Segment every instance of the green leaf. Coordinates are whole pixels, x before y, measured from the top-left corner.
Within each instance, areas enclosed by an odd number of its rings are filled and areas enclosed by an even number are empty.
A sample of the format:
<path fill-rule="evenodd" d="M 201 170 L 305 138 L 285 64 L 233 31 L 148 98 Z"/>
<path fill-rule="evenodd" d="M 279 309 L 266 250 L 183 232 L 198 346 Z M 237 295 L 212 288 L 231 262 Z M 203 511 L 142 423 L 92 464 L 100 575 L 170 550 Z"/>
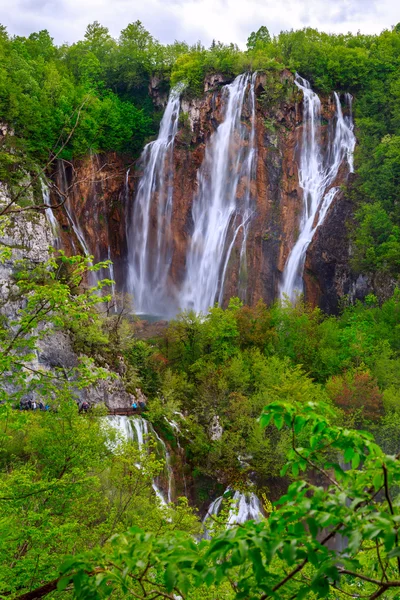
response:
<path fill-rule="evenodd" d="M 383 484 L 383 473 L 380 471 L 379 471 L 374 475 L 373 480 L 373 484 L 375 491 L 379 490 Z"/>
<path fill-rule="evenodd" d="M 355 453 L 353 448 L 351 447 L 349 447 L 345 450 L 344 455 L 344 460 L 346 463 L 351 461 Z"/>
<path fill-rule="evenodd" d="M 353 458 L 352 459 L 352 467 L 353 469 L 357 469 L 360 464 L 361 458 L 359 454 L 354 454 Z"/>
<path fill-rule="evenodd" d="M 71 578 L 69 577 L 64 577 L 60 579 L 57 584 L 57 590 L 60 591 L 64 591 L 71 581 Z"/>
<path fill-rule="evenodd" d="M 172 563 L 170 563 L 165 570 L 164 575 L 164 579 L 167 590 L 170 592 L 173 590 L 176 584 L 177 576 L 177 572 L 176 565 Z"/>

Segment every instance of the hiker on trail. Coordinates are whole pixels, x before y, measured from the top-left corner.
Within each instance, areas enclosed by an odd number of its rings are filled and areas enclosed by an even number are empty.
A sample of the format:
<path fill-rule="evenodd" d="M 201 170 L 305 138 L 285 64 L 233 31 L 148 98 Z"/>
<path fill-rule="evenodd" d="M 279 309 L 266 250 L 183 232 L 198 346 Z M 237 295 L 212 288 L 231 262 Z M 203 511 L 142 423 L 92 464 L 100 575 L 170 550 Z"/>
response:
<path fill-rule="evenodd" d="M 35 410 L 36 410 L 37 406 L 37 404 L 35 400 L 33 400 L 32 405 L 32 409 Z"/>
<path fill-rule="evenodd" d="M 38 404 L 40 410 L 42 411 L 44 410 L 44 406 L 42 401 L 40 400 Z"/>
<path fill-rule="evenodd" d="M 135 410 L 137 410 L 138 405 L 137 405 L 136 401 L 133 401 L 132 405 L 132 409 Z"/>
<path fill-rule="evenodd" d="M 90 406 L 88 402 L 86 401 L 84 401 L 81 406 L 81 412 L 87 412 Z"/>

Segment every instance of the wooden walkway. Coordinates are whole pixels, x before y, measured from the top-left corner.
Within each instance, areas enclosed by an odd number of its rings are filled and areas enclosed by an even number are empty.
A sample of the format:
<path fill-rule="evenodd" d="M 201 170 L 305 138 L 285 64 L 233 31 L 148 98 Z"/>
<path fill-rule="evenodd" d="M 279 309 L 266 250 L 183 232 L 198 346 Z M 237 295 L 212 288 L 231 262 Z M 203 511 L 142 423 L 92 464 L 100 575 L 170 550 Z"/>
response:
<path fill-rule="evenodd" d="M 116 408 L 114 409 L 109 409 L 109 414 L 112 415 L 130 416 L 135 415 L 141 415 L 144 411 L 146 409 L 139 409 L 141 408 L 136 409 L 130 408 Z"/>

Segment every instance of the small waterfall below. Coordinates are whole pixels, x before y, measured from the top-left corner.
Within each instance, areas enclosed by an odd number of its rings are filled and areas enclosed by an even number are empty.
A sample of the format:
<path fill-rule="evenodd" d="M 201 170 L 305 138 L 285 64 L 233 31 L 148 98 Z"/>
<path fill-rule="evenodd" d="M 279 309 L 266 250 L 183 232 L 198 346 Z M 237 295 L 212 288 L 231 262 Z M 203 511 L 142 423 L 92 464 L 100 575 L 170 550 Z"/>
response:
<path fill-rule="evenodd" d="M 139 182 L 127 235 L 129 268 L 128 269 L 128 287 L 133 296 L 135 312 L 156 315 L 173 314 L 176 310 L 168 281 L 173 252 L 171 232 L 171 221 L 173 205 L 173 154 L 174 142 L 178 129 L 178 120 L 180 109 L 180 96 L 183 86 L 178 86 L 171 91 L 160 126 L 158 138 L 145 146 L 140 161 L 144 172 Z"/>
<path fill-rule="evenodd" d="M 256 495 L 252 492 L 245 493 L 237 491 L 234 491 L 232 498 L 232 503 L 227 520 L 227 528 L 237 524 L 242 524 L 250 520 L 259 521 L 263 516 L 262 504 Z M 207 528 L 207 522 L 210 518 L 219 516 L 225 495 L 229 493 L 231 496 L 233 491 L 228 488 L 223 496 L 216 498 L 211 504 L 203 520 L 204 532 L 205 539 L 210 539 L 210 535 Z"/>
<path fill-rule="evenodd" d="M 238 76 L 231 84 L 224 86 L 222 93 L 225 106 L 224 120 L 212 135 L 207 145 L 204 160 L 198 174 L 198 192 L 194 198 L 192 207 L 193 231 L 186 258 L 186 276 L 180 296 L 180 307 L 205 313 L 217 300 L 220 304 L 223 299 L 225 280 L 233 248 L 238 237 L 241 236 L 239 278 L 239 292 L 244 295 L 246 288 L 246 273 L 247 269 L 246 246 L 249 225 L 253 212 L 253 200 L 251 192 L 251 183 L 255 179 L 256 157 L 255 132 L 255 114 L 256 106 L 254 86 L 256 74 L 246 73 Z M 244 112 L 248 115 L 246 123 Z"/>
<path fill-rule="evenodd" d="M 339 188 L 331 187 L 334 183 L 343 161 L 347 161 L 349 172 L 353 172 L 353 156 L 356 140 L 353 130 L 352 109 L 352 98 L 350 94 L 345 94 L 345 101 L 348 106 L 349 115 L 343 116 L 339 95 L 335 91 L 336 117 L 335 130 L 333 138 L 328 140 L 327 149 L 323 152 L 323 141 L 320 133 L 322 121 L 321 116 L 321 102 L 318 96 L 312 89 L 308 81 L 296 75 L 295 84 L 303 92 L 304 106 L 302 146 L 300 151 L 299 178 L 299 184 L 303 191 L 303 209 L 300 221 L 298 238 L 288 257 L 283 273 L 282 283 L 280 289 L 280 298 L 288 297 L 293 303 L 299 294 L 303 292 L 303 272 L 307 249 L 317 229 L 322 223 Z"/>
<path fill-rule="evenodd" d="M 146 448 L 146 443 L 152 437 L 156 443 L 158 452 L 162 455 L 165 460 L 166 465 L 165 470 L 165 477 L 159 476 L 154 479 L 152 486 L 155 493 L 162 504 L 166 504 L 172 502 L 173 498 L 174 482 L 174 477 L 171 465 L 170 455 L 167 449 L 165 442 L 161 439 L 152 426 L 147 420 L 139 416 L 131 417 L 119 415 L 107 417 L 112 427 L 118 431 L 124 439 L 136 442 L 140 451 Z M 164 478 L 167 485 L 163 485 Z M 140 468 L 139 463 L 136 467 Z"/>

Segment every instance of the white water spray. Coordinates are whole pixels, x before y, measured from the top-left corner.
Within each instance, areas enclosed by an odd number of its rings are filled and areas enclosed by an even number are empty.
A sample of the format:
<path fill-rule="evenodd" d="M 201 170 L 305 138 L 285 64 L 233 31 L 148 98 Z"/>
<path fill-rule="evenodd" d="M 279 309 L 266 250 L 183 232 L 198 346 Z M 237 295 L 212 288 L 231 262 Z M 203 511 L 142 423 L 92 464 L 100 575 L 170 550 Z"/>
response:
<path fill-rule="evenodd" d="M 252 492 L 246 493 L 235 491 L 232 498 L 232 502 L 227 521 L 227 526 L 228 528 L 236 524 L 242 524 L 249 520 L 259 521 L 263 516 L 262 504 L 256 495 Z M 210 535 L 207 529 L 207 522 L 214 517 L 217 517 L 220 512 L 224 498 L 224 496 L 220 496 L 211 503 L 203 520 L 204 532 L 205 530 L 204 538 L 209 539 Z M 232 491 L 228 488 L 225 493 Z"/>
<path fill-rule="evenodd" d="M 53 237 L 54 248 L 59 249 L 61 245 L 60 238 L 60 230 L 59 225 L 51 207 L 45 210 L 45 215 L 50 225 Z M 42 178 L 41 181 L 42 193 L 43 203 L 47 206 L 51 206 L 50 191 L 48 185 Z"/>
<path fill-rule="evenodd" d="M 156 440 L 166 462 L 167 488 L 166 495 L 160 484 L 159 477 L 153 480 L 152 486 L 155 493 L 163 505 L 172 502 L 172 498 L 174 486 L 174 478 L 170 460 L 170 456 L 165 443 L 159 436 L 149 422 L 141 417 L 137 416 L 131 418 L 122 415 L 108 416 L 109 423 L 121 434 L 124 439 L 136 442 L 139 450 L 146 449 L 146 443 L 151 436 Z M 136 467 L 141 468 L 139 463 Z"/>
<path fill-rule="evenodd" d="M 318 96 L 312 89 L 308 81 L 296 75 L 295 84 L 303 92 L 304 102 L 303 133 L 299 170 L 299 183 L 303 191 L 303 209 L 299 227 L 299 236 L 290 253 L 283 272 L 283 277 L 280 293 L 281 298 L 288 297 L 293 303 L 303 290 L 303 272 L 307 249 L 317 229 L 321 225 L 336 194 L 338 188 L 331 188 L 334 182 L 343 161 L 347 161 L 349 171 L 353 173 L 353 154 L 356 142 L 353 130 L 351 107 L 352 98 L 350 94 L 344 95 L 349 107 L 349 116 L 343 117 L 340 101 L 338 94 L 334 93 L 336 108 L 336 123 L 333 141 L 329 143 L 327 150 L 323 153 L 323 144 L 320 136 L 321 122 L 321 102 Z"/>
<path fill-rule="evenodd" d="M 208 142 L 203 163 L 198 174 L 198 192 L 193 200 L 192 213 L 194 227 L 186 261 L 186 276 L 180 297 L 180 307 L 205 313 L 218 300 L 220 304 L 223 299 L 225 278 L 234 245 L 239 234 L 241 235 L 240 261 L 240 274 L 245 275 L 247 265 L 246 256 L 246 246 L 249 224 L 253 213 L 251 191 L 251 183 L 255 178 L 256 153 L 255 136 L 255 97 L 254 86 L 256 74 L 241 74 L 231 83 L 223 88 L 223 100 L 226 104 L 224 119 Z M 249 116 L 248 123 L 243 122 L 245 107 Z M 246 288 L 243 278 L 238 287 Z"/>
<path fill-rule="evenodd" d="M 168 280 L 173 251 L 171 235 L 171 221 L 173 205 L 173 150 L 175 137 L 177 133 L 182 85 L 172 90 L 161 123 L 158 138 L 144 147 L 141 160 L 144 170 L 139 183 L 133 209 L 132 220 L 128 229 L 128 247 L 129 267 L 128 278 L 129 290 L 133 295 L 136 312 L 163 315 L 174 310 Z"/>

